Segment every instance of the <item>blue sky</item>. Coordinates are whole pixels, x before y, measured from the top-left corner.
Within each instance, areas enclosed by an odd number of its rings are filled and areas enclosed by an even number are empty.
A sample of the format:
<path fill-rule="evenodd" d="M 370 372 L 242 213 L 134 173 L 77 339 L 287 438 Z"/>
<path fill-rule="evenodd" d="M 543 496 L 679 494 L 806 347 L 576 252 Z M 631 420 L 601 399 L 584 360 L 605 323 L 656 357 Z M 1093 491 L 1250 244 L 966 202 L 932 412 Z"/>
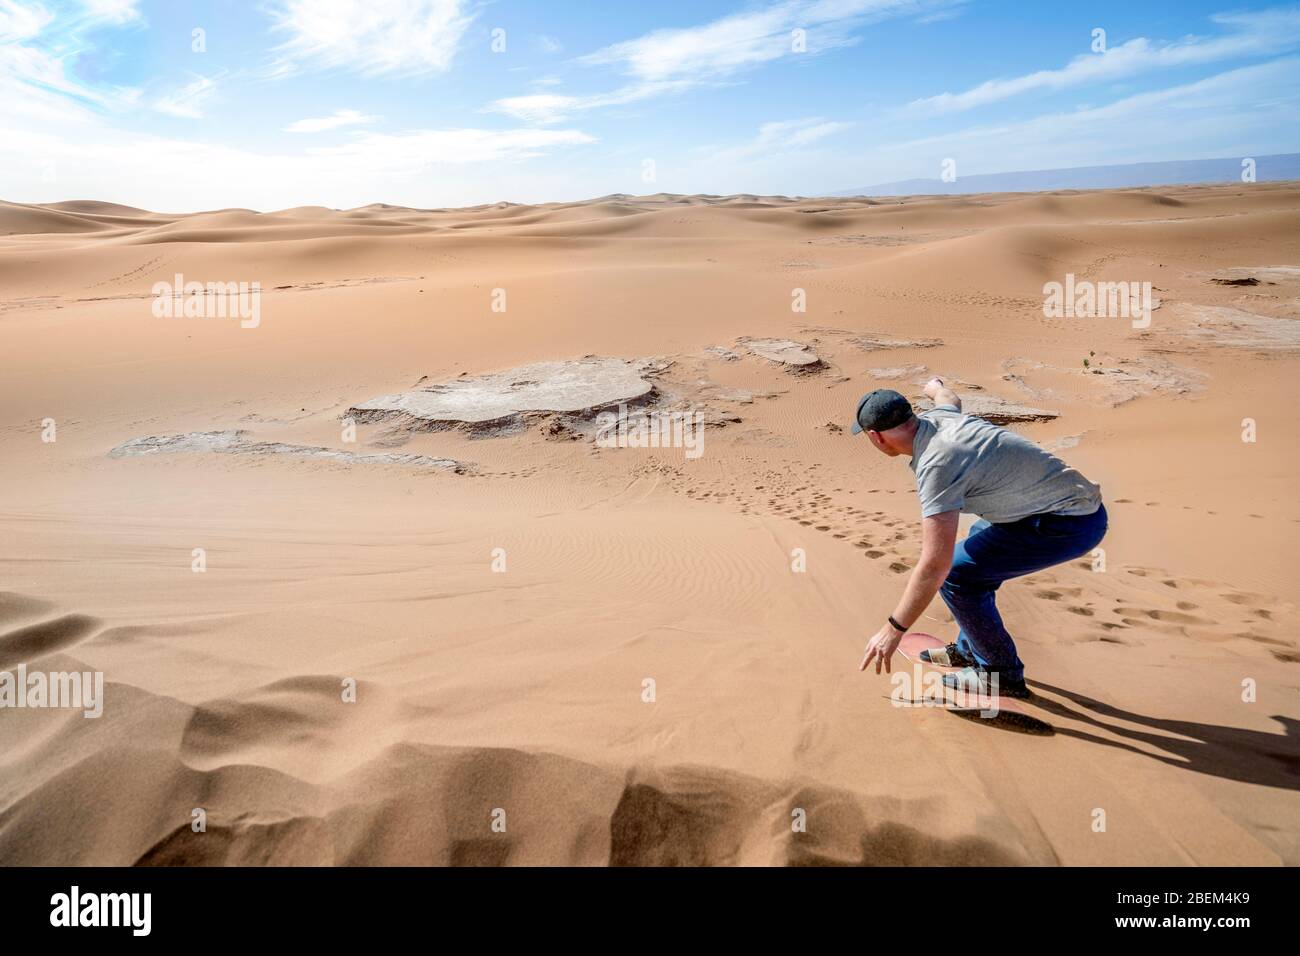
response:
<path fill-rule="evenodd" d="M 954 160 L 957 176 L 1013 170 L 1300 151 L 1300 7 L 1218 2 L 1048 2 L 977 0 L 776 0 L 772 2 L 533 0 L 213 0 L 0 0 L 0 198 L 28 203 L 90 197 L 174 212 L 238 206 L 269 210 L 308 203 L 343 208 L 374 202 L 429 206 L 574 200 L 611 193 L 693 192 L 811 195 L 895 180 L 938 176 L 944 159 Z M 1104 30 L 1105 50 L 1093 50 L 1097 29 Z"/>

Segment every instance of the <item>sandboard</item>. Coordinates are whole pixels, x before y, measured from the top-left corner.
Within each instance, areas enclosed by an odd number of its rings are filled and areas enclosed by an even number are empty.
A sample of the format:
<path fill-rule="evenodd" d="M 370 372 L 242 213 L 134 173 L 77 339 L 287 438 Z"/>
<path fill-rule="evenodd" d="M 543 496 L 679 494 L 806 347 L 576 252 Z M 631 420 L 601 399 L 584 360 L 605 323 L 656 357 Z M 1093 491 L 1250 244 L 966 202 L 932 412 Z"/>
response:
<path fill-rule="evenodd" d="M 955 671 L 957 668 L 945 667 L 920 660 L 920 651 L 927 650 L 941 649 L 946 646 L 945 642 L 931 635 L 917 632 L 909 632 L 904 635 L 896 651 L 911 663 L 935 668 L 947 672 Z"/>
<path fill-rule="evenodd" d="M 1051 724 L 1026 712 L 1021 701 L 1008 697 L 998 696 L 995 710 L 987 706 L 973 706 L 954 700 L 955 692 L 948 688 L 949 699 L 944 707 L 949 713 L 986 724 L 1025 733 L 1040 735 L 1052 735 L 1055 731 Z M 945 642 L 931 635 L 917 632 L 908 632 L 901 640 L 896 652 L 910 663 L 944 673 L 956 672 L 960 668 L 941 666 L 921 659 L 920 652 L 929 649 L 943 649 Z M 917 706 L 925 705 L 926 701 L 914 701 Z"/>

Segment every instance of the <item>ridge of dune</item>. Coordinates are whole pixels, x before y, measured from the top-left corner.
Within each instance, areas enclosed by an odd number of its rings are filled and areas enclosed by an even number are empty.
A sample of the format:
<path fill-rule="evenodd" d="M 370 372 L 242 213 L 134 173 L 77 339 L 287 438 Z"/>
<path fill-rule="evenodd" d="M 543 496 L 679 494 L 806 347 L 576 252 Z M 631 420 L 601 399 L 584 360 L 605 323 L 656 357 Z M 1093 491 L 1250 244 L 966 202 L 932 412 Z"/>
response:
<path fill-rule="evenodd" d="M 392 222 L 434 230 L 448 227 L 475 228 L 490 225 L 561 226 L 565 223 L 585 224 L 593 219 L 650 214 L 650 222 L 675 211 L 720 215 L 719 223 L 731 223 L 733 235 L 754 221 L 796 231 L 829 231 L 882 224 L 890 228 L 926 229 L 941 223 L 948 228 L 1091 222 L 1142 218 L 1157 210 L 1175 218 L 1190 215 L 1187 202 L 1178 197 L 1200 188 L 1196 209 L 1202 216 L 1241 207 L 1242 189 L 1229 186 L 1106 190 L 906 197 L 802 198 L 740 194 L 729 196 L 690 196 L 662 193 L 643 196 L 616 194 L 576 202 L 539 204 L 495 203 L 457 209 L 421 209 L 378 202 L 344 211 L 308 205 L 270 212 L 234 208 L 182 214 L 160 214 L 117 204 L 78 200 L 32 206 L 7 202 L 0 206 L 0 227 L 8 234 L 32 234 L 95 230 L 104 224 L 137 225 L 141 228 L 217 236 L 221 231 L 318 223 L 368 223 L 381 227 Z M 1277 197 L 1296 187 L 1290 182 L 1252 186 L 1255 197 Z M 299 238 L 299 233 L 286 233 L 287 238 Z"/>
<path fill-rule="evenodd" d="M 100 216 L 137 217 L 159 215 L 141 208 L 115 203 L 92 200 L 71 200 L 59 202 L 40 204 L 46 208 L 73 213 Z"/>
<path fill-rule="evenodd" d="M 39 233 L 73 233 L 98 231 L 106 227 L 86 216 L 80 215 L 75 211 L 66 211 L 55 208 L 6 202 L 0 199 L 0 235 Z"/>

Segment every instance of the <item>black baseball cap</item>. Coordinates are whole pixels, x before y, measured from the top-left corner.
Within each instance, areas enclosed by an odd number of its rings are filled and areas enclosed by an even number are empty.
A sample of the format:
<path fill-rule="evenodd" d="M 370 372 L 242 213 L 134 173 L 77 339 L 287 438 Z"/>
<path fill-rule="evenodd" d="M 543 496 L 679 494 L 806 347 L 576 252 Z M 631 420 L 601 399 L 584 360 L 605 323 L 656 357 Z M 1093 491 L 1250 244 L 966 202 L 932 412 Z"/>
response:
<path fill-rule="evenodd" d="M 912 406 L 902 394 L 890 389 L 877 389 L 863 396 L 858 404 L 851 432 L 857 434 L 867 430 L 882 432 L 903 424 L 913 416 Z"/>

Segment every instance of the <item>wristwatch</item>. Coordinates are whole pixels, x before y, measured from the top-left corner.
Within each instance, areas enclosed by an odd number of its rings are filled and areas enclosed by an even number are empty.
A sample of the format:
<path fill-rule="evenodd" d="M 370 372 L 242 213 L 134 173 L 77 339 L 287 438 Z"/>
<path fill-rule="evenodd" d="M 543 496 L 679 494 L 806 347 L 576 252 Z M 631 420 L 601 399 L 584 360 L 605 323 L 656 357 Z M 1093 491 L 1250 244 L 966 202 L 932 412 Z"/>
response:
<path fill-rule="evenodd" d="M 888 621 L 891 626 L 902 634 L 907 634 L 908 629 L 897 622 L 892 616 L 888 616 Z"/>

